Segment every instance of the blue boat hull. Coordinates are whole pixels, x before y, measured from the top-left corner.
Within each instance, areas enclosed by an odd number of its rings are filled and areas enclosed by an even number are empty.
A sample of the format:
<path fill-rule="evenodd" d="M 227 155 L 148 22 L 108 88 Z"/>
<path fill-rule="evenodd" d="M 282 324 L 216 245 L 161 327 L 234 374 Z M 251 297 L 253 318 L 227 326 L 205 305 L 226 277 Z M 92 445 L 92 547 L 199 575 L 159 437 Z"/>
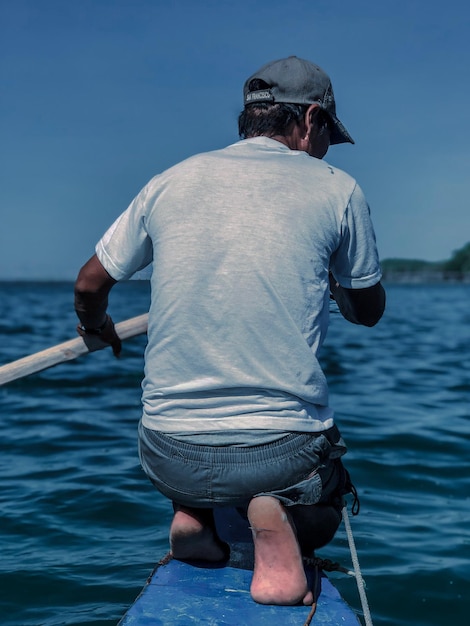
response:
<path fill-rule="evenodd" d="M 222 510 L 218 520 L 220 536 L 231 544 L 231 556 L 228 564 L 216 565 L 205 562 L 188 563 L 175 560 L 168 556 L 158 564 L 138 598 L 117 626 L 187 626 L 192 624 L 222 626 L 270 626 L 274 624 L 302 626 L 309 616 L 310 607 L 300 606 L 268 606 L 255 603 L 251 598 L 249 591 L 252 576 L 253 556 L 251 538 L 247 522 L 232 511 Z M 322 574 L 316 581 L 318 598 L 316 611 L 311 624 L 341 626 L 358 626 L 359 620 L 326 576 Z M 307 575 L 313 587 L 315 578 L 314 571 L 307 568 Z"/>

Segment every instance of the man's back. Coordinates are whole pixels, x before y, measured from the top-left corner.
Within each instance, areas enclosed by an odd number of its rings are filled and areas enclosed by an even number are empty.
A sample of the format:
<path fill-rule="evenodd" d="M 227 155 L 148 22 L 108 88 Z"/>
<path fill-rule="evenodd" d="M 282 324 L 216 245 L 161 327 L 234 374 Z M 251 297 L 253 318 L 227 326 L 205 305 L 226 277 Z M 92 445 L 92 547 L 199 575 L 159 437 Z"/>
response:
<path fill-rule="evenodd" d="M 263 136 L 239 142 L 225 149 L 195 156 L 154 178 L 133 203 L 120 227 L 124 229 L 130 245 L 142 235 L 142 224 L 153 245 L 152 303 L 144 387 L 144 422 L 162 430 L 196 430 L 221 427 L 245 427 L 272 428 L 275 417 L 277 428 L 304 431 L 322 430 L 330 419 L 326 383 L 315 355 L 326 333 L 328 314 L 328 274 L 331 256 L 344 244 L 348 218 L 365 219 L 365 238 L 374 236 L 369 226 L 367 205 L 352 178 L 322 161 Z M 363 266 L 338 268 L 368 276 Z M 350 199 L 354 193 L 357 197 L 351 214 Z M 375 260 L 367 258 L 372 268 Z"/>

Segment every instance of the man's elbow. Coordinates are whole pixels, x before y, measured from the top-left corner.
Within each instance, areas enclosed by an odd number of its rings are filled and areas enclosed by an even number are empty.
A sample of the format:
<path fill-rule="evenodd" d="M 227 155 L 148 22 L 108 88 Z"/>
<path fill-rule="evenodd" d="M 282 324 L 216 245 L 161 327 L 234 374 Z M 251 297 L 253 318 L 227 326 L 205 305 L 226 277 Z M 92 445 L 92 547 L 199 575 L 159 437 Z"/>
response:
<path fill-rule="evenodd" d="M 359 322 L 359 324 L 360 324 L 367 327 L 373 327 L 379 322 L 383 315 L 384 310 L 381 311 L 377 311 L 373 313 L 369 313 L 368 315 L 363 317 Z"/>
<path fill-rule="evenodd" d="M 368 327 L 373 327 L 379 322 L 382 317 L 385 310 L 386 300 L 386 296 L 385 291 L 381 283 L 379 283 L 370 288 L 356 292 L 350 292 L 355 300 L 354 307 L 355 311 L 356 323 Z"/>
<path fill-rule="evenodd" d="M 101 264 L 95 254 L 79 271 L 77 278 L 74 285 L 74 291 L 76 296 L 83 297 L 96 295 L 103 292 L 107 293 L 116 282 L 108 273 Z"/>
<path fill-rule="evenodd" d="M 380 282 L 376 287 L 376 299 L 375 306 L 370 312 L 370 314 L 365 324 L 366 326 L 371 327 L 375 326 L 379 322 L 383 315 L 385 310 L 386 302 L 386 294 L 384 289 Z"/>
<path fill-rule="evenodd" d="M 94 295 L 98 293 L 101 289 L 101 284 L 99 283 L 82 268 L 79 273 L 75 282 L 74 287 L 74 291 L 75 297 L 81 298 Z"/>

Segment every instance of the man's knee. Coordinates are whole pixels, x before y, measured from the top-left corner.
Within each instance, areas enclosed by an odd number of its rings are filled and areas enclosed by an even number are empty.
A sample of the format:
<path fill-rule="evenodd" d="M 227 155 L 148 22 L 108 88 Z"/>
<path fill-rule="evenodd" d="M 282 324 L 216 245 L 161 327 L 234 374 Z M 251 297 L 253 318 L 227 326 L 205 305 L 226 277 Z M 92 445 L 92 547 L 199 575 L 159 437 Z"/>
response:
<path fill-rule="evenodd" d="M 304 506 L 300 505 L 288 508 L 291 514 L 296 528 L 299 542 L 303 554 L 307 555 L 329 543 L 333 538 L 341 522 L 341 513 L 335 506 L 324 504 Z"/>

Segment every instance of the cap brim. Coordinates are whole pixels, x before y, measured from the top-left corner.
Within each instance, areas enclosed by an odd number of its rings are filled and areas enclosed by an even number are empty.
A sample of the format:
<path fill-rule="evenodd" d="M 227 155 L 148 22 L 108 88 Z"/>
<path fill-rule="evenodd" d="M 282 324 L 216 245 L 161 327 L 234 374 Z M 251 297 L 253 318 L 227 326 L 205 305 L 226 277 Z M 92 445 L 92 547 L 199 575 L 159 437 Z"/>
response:
<path fill-rule="evenodd" d="M 353 144 L 355 143 L 353 139 L 340 120 L 336 116 L 330 115 L 333 128 L 330 137 L 330 144 L 333 145 L 343 143 L 349 143 Z"/>

